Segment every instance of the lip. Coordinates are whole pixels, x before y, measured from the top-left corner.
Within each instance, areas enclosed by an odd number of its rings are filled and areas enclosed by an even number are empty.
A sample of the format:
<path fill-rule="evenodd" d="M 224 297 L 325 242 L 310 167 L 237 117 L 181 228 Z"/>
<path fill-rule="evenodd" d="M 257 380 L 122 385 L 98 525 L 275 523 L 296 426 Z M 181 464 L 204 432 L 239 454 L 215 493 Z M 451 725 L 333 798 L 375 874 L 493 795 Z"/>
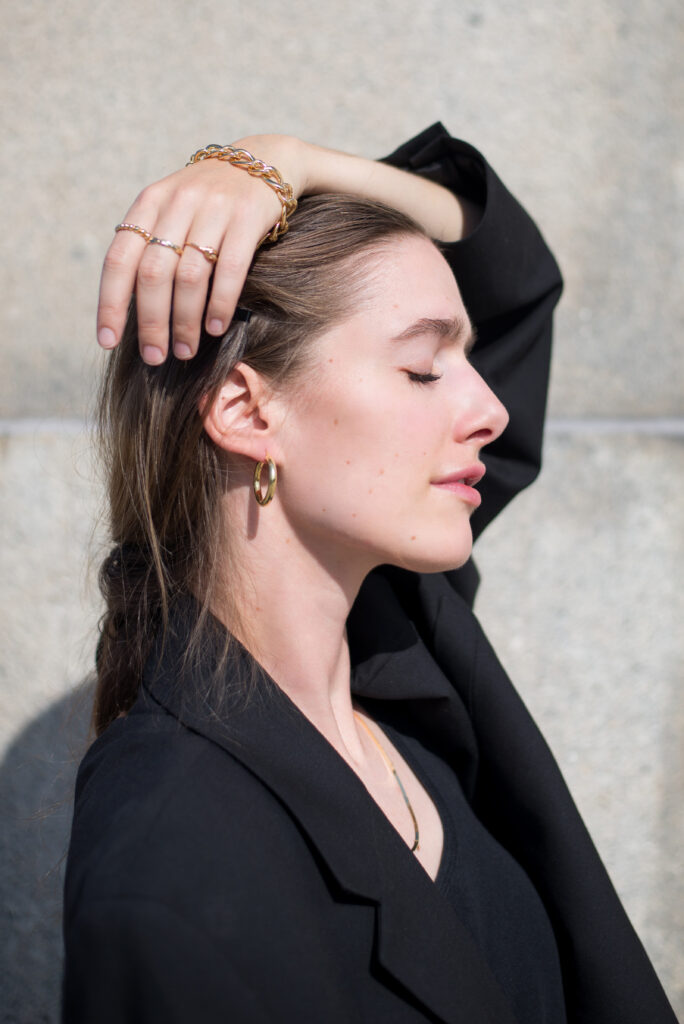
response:
<path fill-rule="evenodd" d="M 485 473 L 485 468 L 483 464 L 478 462 L 453 472 L 444 477 L 437 480 L 431 481 L 432 485 L 452 492 L 475 507 L 479 507 L 481 500 L 481 494 L 473 488 L 481 480 Z"/>

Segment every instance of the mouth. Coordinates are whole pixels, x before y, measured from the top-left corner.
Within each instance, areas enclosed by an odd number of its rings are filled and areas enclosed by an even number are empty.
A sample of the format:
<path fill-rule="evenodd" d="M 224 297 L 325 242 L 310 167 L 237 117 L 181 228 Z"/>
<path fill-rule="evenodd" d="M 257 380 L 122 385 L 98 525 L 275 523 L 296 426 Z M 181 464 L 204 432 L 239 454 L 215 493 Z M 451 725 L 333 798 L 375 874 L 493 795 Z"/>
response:
<path fill-rule="evenodd" d="M 475 487 L 485 474 L 485 466 L 481 463 L 477 463 L 457 471 L 437 480 L 430 481 L 437 486 L 443 486 L 451 484 L 462 484 L 468 487 Z"/>
<path fill-rule="evenodd" d="M 485 474 L 485 468 L 480 462 L 436 480 L 430 482 L 441 490 L 446 490 L 454 493 L 469 504 L 476 508 L 481 504 L 481 496 L 478 491 L 474 489 Z"/>

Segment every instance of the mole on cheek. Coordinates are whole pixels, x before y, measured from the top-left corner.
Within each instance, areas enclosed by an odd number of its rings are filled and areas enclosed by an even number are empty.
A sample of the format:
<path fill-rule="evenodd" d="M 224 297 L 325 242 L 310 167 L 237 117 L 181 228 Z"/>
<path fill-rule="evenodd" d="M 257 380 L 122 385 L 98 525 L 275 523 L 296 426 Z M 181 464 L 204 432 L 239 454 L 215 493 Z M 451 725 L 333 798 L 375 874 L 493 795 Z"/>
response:
<path fill-rule="evenodd" d="M 336 427 L 338 424 L 338 420 L 336 417 L 333 422 Z"/>
<path fill-rule="evenodd" d="M 381 468 L 379 471 L 378 475 L 383 475 L 385 471 L 384 468 Z"/>

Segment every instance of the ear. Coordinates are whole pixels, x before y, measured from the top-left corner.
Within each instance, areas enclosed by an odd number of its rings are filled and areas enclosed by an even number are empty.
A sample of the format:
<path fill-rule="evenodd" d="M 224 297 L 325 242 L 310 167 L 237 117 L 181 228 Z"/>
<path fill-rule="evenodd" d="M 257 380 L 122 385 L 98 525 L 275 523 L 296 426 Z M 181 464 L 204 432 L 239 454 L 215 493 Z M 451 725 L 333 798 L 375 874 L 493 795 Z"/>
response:
<path fill-rule="evenodd" d="M 233 369 L 225 380 L 213 402 L 209 404 L 207 395 L 203 396 L 199 404 L 199 410 L 206 432 L 218 447 L 227 452 L 241 454 L 256 461 L 263 460 L 267 452 L 278 462 L 278 448 L 276 439 L 278 420 L 272 393 L 263 377 L 247 364 L 240 361 Z"/>

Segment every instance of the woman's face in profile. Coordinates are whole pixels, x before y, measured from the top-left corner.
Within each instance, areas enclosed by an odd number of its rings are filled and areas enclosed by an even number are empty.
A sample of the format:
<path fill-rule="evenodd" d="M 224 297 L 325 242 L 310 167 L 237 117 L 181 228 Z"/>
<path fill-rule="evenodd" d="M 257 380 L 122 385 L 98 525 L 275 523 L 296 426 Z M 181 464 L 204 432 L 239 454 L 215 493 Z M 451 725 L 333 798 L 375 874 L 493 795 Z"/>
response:
<path fill-rule="evenodd" d="M 364 571 L 387 562 L 423 572 L 442 571 L 464 564 L 472 548 L 470 516 L 479 503 L 479 494 L 469 486 L 481 477 L 480 449 L 500 435 L 509 419 L 504 408 L 468 361 L 467 352 L 472 339 L 470 323 L 451 269 L 433 244 L 416 236 L 389 241 L 380 261 L 371 257 L 367 287 L 358 313 L 322 336 L 316 344 L 314 384 L 303 400 L 292 400 L 280 433 L 281 469 L 278 490 L 284 513 L 303 539 L 308 536 L 345 561 L 357 559 Z"/>

